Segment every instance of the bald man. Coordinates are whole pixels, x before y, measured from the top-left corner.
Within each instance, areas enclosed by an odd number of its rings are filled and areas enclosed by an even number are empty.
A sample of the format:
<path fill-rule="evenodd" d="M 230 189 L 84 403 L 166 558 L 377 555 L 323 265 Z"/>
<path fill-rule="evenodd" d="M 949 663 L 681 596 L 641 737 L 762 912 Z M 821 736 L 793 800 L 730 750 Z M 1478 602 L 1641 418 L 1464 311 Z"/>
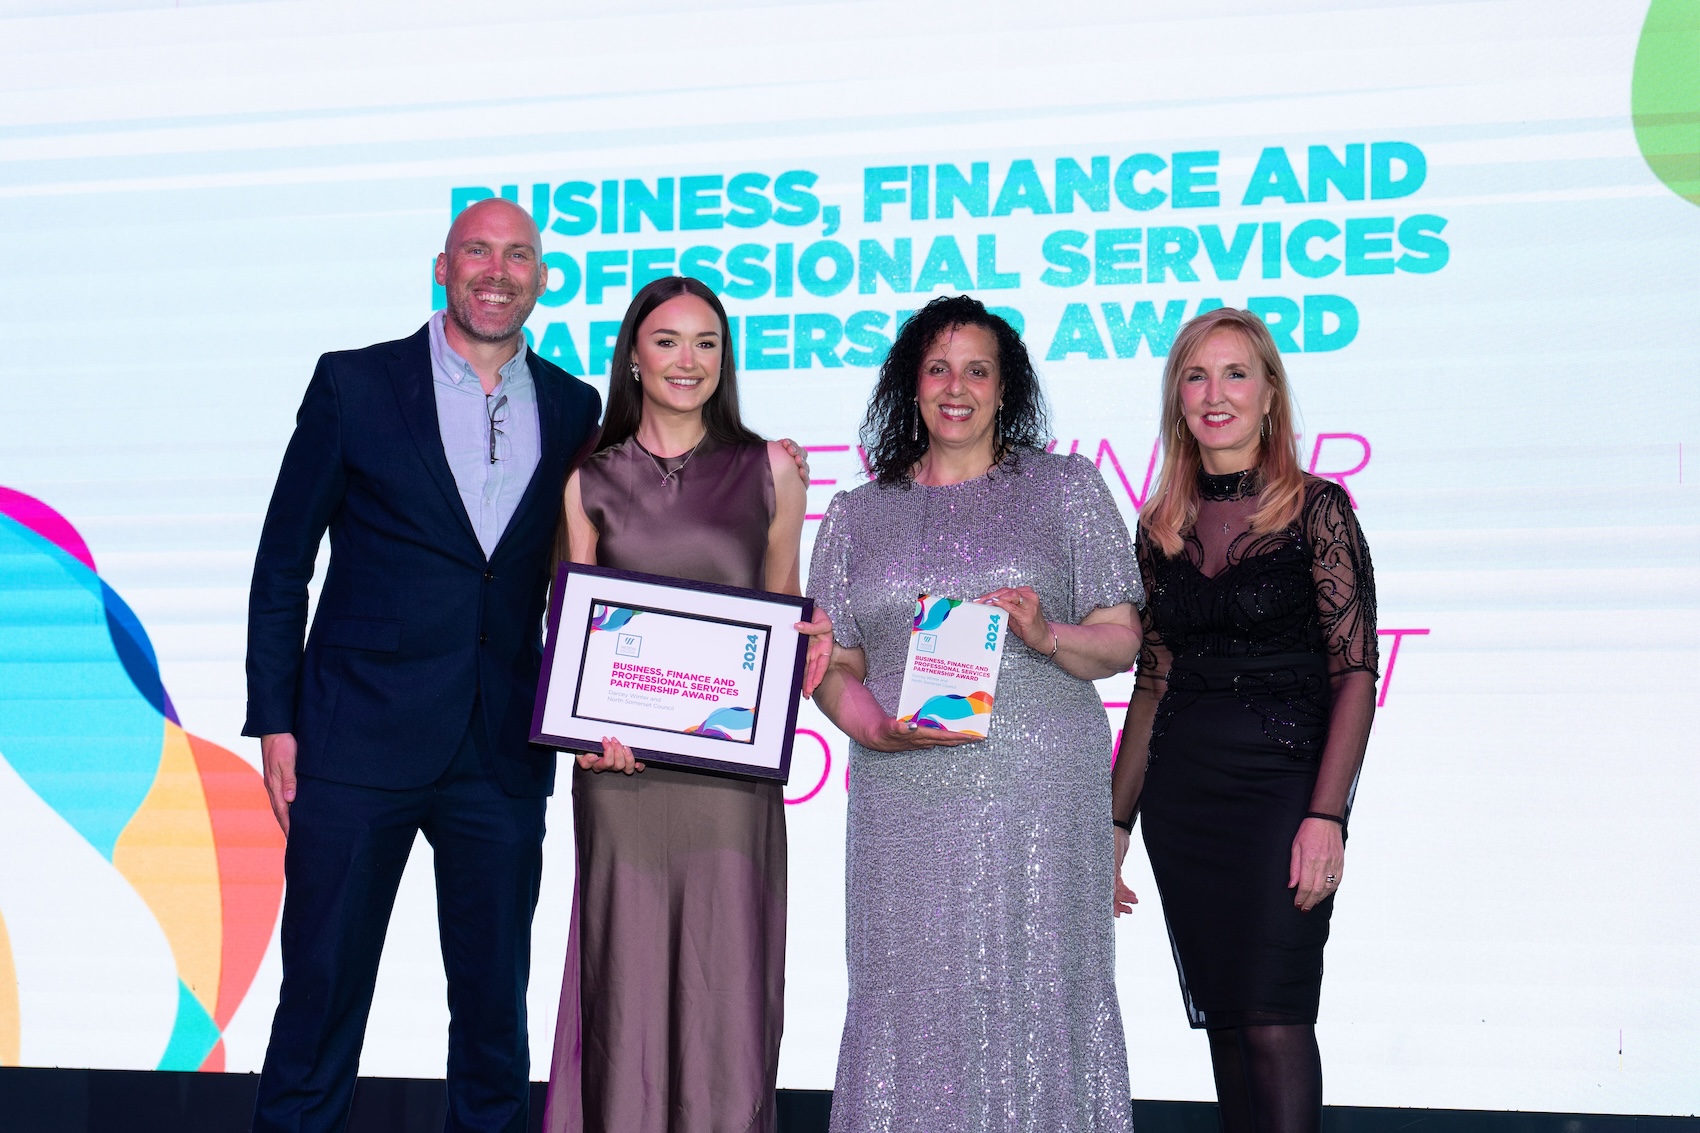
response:
<path fill-rule="evenodd" d="M 261 737 L 267 792 L 287 839 L 280 1000 L 259 1085 L 255 1131 L 341 1131 L 346 1123 L 387 922 L 416 831 L 432 844 L 450 1014 L 447 1130 L 523 1131 L 528 1120 L 529 1056 L 526 1005 L 531 921 L 538 894 L 545 800 L 553 787 L 555 756 L 528 743 L 550 558 L 568 466 L 595 429 L 601 403 L 594 389 L 527 350 L 520 330 L 548 283 L 537 229 L 527 212 L 503 200 L 486 200 L 456 218 L 434 272 L 449 304 L 411 338 L 322 356 L 304 396 L 264 523 L 250 591 L 246 735 Z M 307 632 L 308 584 L 326 530 L 332 552 L 311 631 Z"/>

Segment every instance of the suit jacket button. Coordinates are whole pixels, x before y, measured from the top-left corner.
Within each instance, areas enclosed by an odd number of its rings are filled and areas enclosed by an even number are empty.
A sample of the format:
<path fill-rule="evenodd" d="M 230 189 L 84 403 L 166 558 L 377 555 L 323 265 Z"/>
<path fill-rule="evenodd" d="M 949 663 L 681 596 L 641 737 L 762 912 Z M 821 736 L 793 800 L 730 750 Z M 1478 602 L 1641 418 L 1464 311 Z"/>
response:
<path fill-rule="evenodd" d="M 494 581 L 495 576 L 493 571 L 488 570 L 484 573 L 483 577 L 486 582 Z"/>
<path fill-rule="evenodd" d="M 487 633 L 480 633 L 478 640 L 480 644 L 486 644 L 488 641 L 488 637 Z"/>

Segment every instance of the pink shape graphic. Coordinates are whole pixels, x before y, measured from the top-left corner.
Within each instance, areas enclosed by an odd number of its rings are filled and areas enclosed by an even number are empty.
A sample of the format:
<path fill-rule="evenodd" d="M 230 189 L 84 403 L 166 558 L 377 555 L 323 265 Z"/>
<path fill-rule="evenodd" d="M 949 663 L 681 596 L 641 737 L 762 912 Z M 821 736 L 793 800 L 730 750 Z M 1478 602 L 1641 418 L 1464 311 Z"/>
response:
<path fill-rule="evenodd" d="M 1407 636 L 1427 636 L 1431 631 L 1427 628 L 1378 628 L 1378 636 L 1393 636 L 1393 642 L 1386 659 L 1377 704 L 1378 708 L 1385 705 L 1390 688 L 1402 641 Z"/>
<path fill-rule="evenodd" d="M 0 486 L 0 513 L 10 517 L 67 552 L 91 570 L 96 569 L 92 554 L 85 542 L 69 521 L 56 511 L 41 501 L 10 488 Z"/>
<path fill-rule="evenodd" d="M 807 802 L 818 794 L 827 782 L 832 767 L 831 749 L 827 739 L 812 729 L 797 728 L 794 733 L 798 736 L 808 736 L 814 739 L 822 749 L 824 764 L 820 778 L 811 790 L 797 798 L 783 798 L 785 805 L 799 805 Z"/>
<path fill-rule="evenodd" d="M 1350 504 L 1354 510 L 1358 506 L 1346 479 L 1363 471 L 1371 460 L 1372 452 L 1370 442 L 1362 435 L 1354 433 L 1321 433 L 1316 436 L 1307 472 L 1322 478 L 1334 481 L 1346 492 Z M 1360 460 L 1352 468 L 1332 471 L 1319 471 L 1318 467 L 1325 442 L 1330 440 L 1355 442 L 1360 448 Z"/>

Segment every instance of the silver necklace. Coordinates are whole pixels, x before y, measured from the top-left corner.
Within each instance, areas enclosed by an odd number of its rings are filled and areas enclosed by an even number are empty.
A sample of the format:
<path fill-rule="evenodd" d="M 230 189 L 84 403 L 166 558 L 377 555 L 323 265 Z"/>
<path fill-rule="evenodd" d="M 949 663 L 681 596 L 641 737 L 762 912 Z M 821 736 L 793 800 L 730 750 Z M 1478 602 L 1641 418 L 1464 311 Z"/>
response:
<path fill-rule="evenodd" d="M 661 475 L 661 482 L 664 486 L 668 484 L 684 470 L 706 437 L 706 432 L 686 455 L 680 465 L 669 471 L 655 454 L 638 442 L 638 447 L 649 456 Z"/>

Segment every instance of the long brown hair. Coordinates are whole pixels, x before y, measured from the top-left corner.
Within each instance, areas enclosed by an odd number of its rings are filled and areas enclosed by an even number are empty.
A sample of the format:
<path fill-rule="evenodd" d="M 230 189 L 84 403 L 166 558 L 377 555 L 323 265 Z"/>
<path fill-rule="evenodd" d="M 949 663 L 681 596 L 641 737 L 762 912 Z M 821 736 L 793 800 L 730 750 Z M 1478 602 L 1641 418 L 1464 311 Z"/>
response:
<path fill-rule="evenodd" d="M 635 353 L 635 338 L 645 318 L 660 305 L 682 295 L 692 295 L 706 302 L 719 320 L 721 335 L 721 363 L 717 387 L 703 406 L 703 421 L 707 435 L 722 444 L 760 444 L 761 438 L 741 422 L 732 337 L 725 309 L 713 291 L 695 278 L 673 276 L 654 280 L 638 291 L 630 304 L 619 330 L 610 361 L 609 394 L 596 451 L 614 447 L 634 434 L 642 417 L 643 398 L 639 383 L 633 380 L 630 372 Z"/>
<path fill-rule="evenodd" d="M 1264 377 L 1272 393 L 1266 432 L 1258 447 L 1259 503 L 1251 521 L 1251 529 L 1259 535 L 1283 529 L 1298 519 L 1303 499 L 1303 481 L 1288 382 L 1276 343 L 1262 319 L 1249 311 L 1224 307 L 1199 315 L 1182 327 L 1168 355 L 1163 378 L 1161 432 L 1164 454 L 1158 483 L 1139 518 L 1153 542 L 1171 557 L 1181 552 L 1185 533 L 1195 525 L 1200 507 L 1197 480 L 1201 465 L 1199 444 L 1184 420 L 1181 395 L 1181 377 L 1206 339 L 1218 329 L 1232 329 L 1242 335 L 1264 371 Z"/>

